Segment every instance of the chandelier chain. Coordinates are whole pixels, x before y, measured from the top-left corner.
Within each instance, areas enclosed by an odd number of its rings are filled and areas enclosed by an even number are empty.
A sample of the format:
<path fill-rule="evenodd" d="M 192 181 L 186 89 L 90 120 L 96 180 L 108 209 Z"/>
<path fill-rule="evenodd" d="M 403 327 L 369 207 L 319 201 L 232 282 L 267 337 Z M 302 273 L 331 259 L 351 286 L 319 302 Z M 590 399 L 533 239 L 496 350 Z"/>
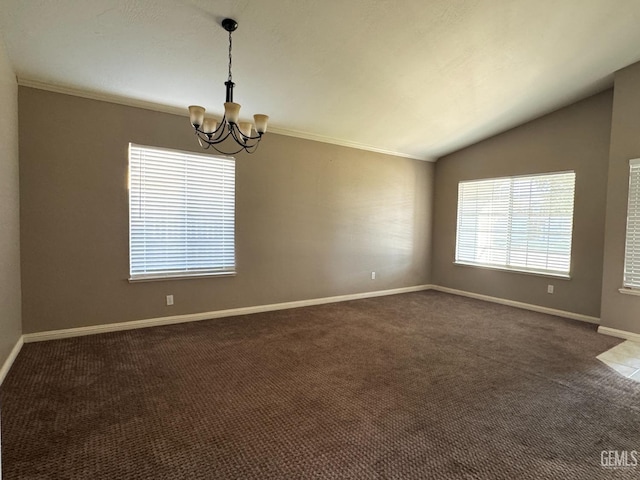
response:
<path fill-rule="evenodd" d="M 228 81 L 232 83 L 232 34 L 233 33 L 229 32 L 229 62 L 228 77 Z"/>

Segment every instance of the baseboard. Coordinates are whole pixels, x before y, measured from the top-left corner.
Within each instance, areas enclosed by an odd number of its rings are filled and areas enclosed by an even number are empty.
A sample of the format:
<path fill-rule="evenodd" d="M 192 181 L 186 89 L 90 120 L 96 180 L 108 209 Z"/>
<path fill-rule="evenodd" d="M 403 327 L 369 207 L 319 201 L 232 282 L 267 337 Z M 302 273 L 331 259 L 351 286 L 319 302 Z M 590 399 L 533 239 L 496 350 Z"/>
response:
<path fill-rule="evenodd" d="M 369 292 L 288 302 L 198 313 L 155 318 L 125 322 L 98 325 L 33 333 L 23 335 L 25 343 L 44 341 L 119 331 L 197 321 L 287 309 L 376 297 L 427 290 L 432 289 L 433 285 L 420 285 L 416 286 Z"/>
<path fill-rule="evenodd" d="M 615 337 L 629 340 L 637 342 L 640 342 L 640 334 L 635 333 L 602 326 L 598 326 L 598 333 Z"/>
<path fill-rule="evenodd" d="M 11 351 L 9 355 L 0 369 L 0 386 L 3 382 L 10 369 L 21 350 L 24 343 L 24 337 L 21 335 Z"/>
<path fill-rule="evenodd" d="M 116 323 L 24 334 L 20 341 L 20 347 L 24 343 L 52 340 L 150 327 L 190 322 L 295 308 L 390 295 L 429 290 L 434 290 L 500 304 L 595 324 L 601 323 L 599 318 L 576 313 L 539 306 L 441 286 L 428 284 L 415 286 L 345 295 L 247 307 L 181 315 L 163 317 Z M 0 373 L 7 371 L 13 360 L 8 360 Z M 603 333 L 615 330 L 605 327 L 600 327 Z M 637 335 L 628 332 L 616 331 L 629 335 Z M 17 355 L 18 349 L 13 358 Z M 612 333 L 606 333 L 616 336 Z"/>
<path fill-rule="evenodd" d="M 500 304 L 528 310 L 552 315 L 581 321 L 594 324 L 599 324 L 601 319 L 577 313 L 560 310 L 521 302 L 495 297 L 485 295 L 436 285 L 432 285 L 432 289 L 438 291 L 472 298 Z"/>

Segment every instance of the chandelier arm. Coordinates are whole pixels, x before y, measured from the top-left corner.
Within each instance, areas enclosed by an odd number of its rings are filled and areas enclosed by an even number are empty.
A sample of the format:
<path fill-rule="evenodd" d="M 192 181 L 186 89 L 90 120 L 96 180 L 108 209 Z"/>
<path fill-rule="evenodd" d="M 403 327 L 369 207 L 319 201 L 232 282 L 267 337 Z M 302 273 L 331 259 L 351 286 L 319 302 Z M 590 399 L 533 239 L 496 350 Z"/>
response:
<path fill-rule="evenodd" d="M 223 122 L 221 122 L 219 126 L 211 133 L 211 137 L 209 137 L 209 143 L 214 142 L 216 143 L 225 139 L 228 135 L 224 137 L 225 128 L 226 124 L 223 118 Z"/>
<path fill-rule="evenodd" d="M 217 152 L 224 155 L 230 156 L 235 155 L 243 151 L 247 151 L 248 150 L 244 147 L 241 147 L 239 150 L 231 152 L 228 152 L 218 149 L 215 145 L 211 145 L 212 148 Z"/>
<path fill-rule="evenodd" d="M 223 139 L 219 141 L 226 139 L 228 135 L 227 135 L 222 138 L 227 125 L 226 119 L 226 115 L 223 114 L 223 116 L 217 128 L 212 132 L 212 136 L 215 136 L 215 141 L 217 141 L 221 138 Z"/>
<path fill-rule="evenodd" d="M 258 140 L 258 142 L 262 139 L 262 135 L 264 135 L 259 133 L 255 136 L 249 136 L 245 138 L 248 140 Z"/>
<path fill-rule="evenodd" d="M 224 128 L 226 124 L 224 117 L 220 123 L 217 127 L 212 133 L 212 136 L 218 137 L 222 136 L 223 133 L 225 129 Z"/>
<path fill-rule="evenodd" d="M 210 134 L 205 133 L 200 127 L 194 127 L 195 134 L 198 138 L 199 143 L 202 148 L 206 149 L 213 145 L 221 143 L 230 136 L 243 148 L 234 153 L 226 153 L 216 149 L 216 151 L 230 155 L 244 150 L 251 154 L 254 151 L 262 138 L 261 134 L 247 137 L 239 131 L 239 127 L 235 123 L 231 124 L 227 123 L 223 118 L 224 124 L 223 122 Z M 256 142 L 251 144 L 247 143 L 251 140 L 256 140 Z M 207 146 L 202 145 L 204 141 Z"/>
<path fill-rule="evenodd" d="M 249 150 L 259 143 L 261 137 L 247 137 L 239 131 L 239 129 L 236 124 L 232 134 L 237 143 L 244 146 L 244 150 L 251 154 Z M 255 143 L 251 144 L 248 143 L 249 140 L 257 140 Z"/>
<path fill-rule="evenodd" d="M 225 118 L 224 115 L 222 120 L 215 130 L 209 134 L 202 130 L 201 126 L 195 127 L 194 125 L 194 128 L 198 134 L 204 135 L 208 138 L 210 134 L 213 137 L 219 137 L 221 136 L 225 126 L 226 126 Z"/>
<path fill-rule="evenodd" d="M 209 138 L 209 136 L 201 131 L 197 131 L 196 134 L 200 140 L 204 141 L 206 144 L 211 145 L 217 144 L 223 142 L 230 134 L 230 132 L 227 132 L 224 136 L 221 132 L 216 138 Z"/>
<path fill-rule="evenodd" d="M 259 142 L 250 145 L 244 144 L 239 143 L 236 138 L 235 130 L 231 128 L 233 126 L 229 125 L 229 129 L 222 139 L 211 141 L 206 138 L 204 138 L 200 135 L 198 135 L 198 140 L 203 149 L 207 149 L 210 147 L 214 149 L 217 152 L 224 155 L 234 155 L 239 153 L 245 151 L 250 154 L 254 152 L 257 148 Z M 215 147 L 231 135 L 232 136 L 240 148 L 234 151 L 225 151 Z M 205 142 L 206 146 L 202 144 Z"/>
<path fill-rule="evenodd" d="M 259 141 L 249 147 L 245 148 L 245 151 L 250 154 L 254 153 L 257 149 L 260 143 Z"/>
<path fill-rule="evenodd" d="M 234 139 L 239 145 L 246 146 L 246 141 L 244 141 L 244 137 L 236 124 L 231 124 L 230 123 L 229 128 L 231 134 Z"/>

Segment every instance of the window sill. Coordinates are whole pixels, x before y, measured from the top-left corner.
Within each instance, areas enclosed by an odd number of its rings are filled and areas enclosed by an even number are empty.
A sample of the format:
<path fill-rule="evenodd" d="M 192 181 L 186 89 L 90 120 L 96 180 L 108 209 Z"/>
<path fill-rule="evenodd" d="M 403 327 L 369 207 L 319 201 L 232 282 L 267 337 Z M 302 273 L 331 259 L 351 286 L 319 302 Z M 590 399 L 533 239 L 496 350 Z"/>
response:
<path fill-rule="evenodd" d="M 623 287 L 618 290 L 621 294 L 636 296 L 640 296 L 640 289 L 636 289 L 629 287 Z"/>
<path fill-rule="evenodd" d="M 160 281 L 181 280 L 196 279 L 220 277 L 224 277 L 235 276 L 237 272 L 233 271 L 234 272 L 222 272 L 218 273 L 210 272 L 198 274 L 185 274 L 171 275 L 130 277 L 128 280 L 129 283 L 134 283 L 151 282 Z"/>
<path fill-rule="evenodd" d="M 466 263 L 454 261 L 454 265 L 466 267 L 473 267 L 483 269 L 514 273 L 530 275 L 543 277 L 548 278 L 553 278 L 563 280 L 571 280 L 571 276 L 569 274 L 553 273 L 534 271 L 496 266 L 483 265 L 479 264 L 470 263 Z"/>

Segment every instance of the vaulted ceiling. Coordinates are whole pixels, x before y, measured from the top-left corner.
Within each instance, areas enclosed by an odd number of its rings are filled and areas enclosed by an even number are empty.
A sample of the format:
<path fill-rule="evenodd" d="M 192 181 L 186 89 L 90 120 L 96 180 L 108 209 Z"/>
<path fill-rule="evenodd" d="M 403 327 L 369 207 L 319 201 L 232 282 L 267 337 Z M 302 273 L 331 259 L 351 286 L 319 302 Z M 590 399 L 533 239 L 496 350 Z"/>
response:
<path fill-rule="evenodd" d="M 220 26 L 221 19 L 232 16 L 240 24 L 233 36 L 233 78 L 236 83 L 235 100 L 243 106 L 241 116 L 250 119 L 253 113 L 269 113 L 271 131 L 423 159 L 433 159 L 610 87 L 614 71 L 640 60 L 640 0 L 121 0 L 1 0 L 0 31 L 19 83 L 182 112 L 191 104 L 200 104 L 221 115 L 228 60 L 227 34 Z M 87 120 L 100 128 L 100 118 Z"/>

